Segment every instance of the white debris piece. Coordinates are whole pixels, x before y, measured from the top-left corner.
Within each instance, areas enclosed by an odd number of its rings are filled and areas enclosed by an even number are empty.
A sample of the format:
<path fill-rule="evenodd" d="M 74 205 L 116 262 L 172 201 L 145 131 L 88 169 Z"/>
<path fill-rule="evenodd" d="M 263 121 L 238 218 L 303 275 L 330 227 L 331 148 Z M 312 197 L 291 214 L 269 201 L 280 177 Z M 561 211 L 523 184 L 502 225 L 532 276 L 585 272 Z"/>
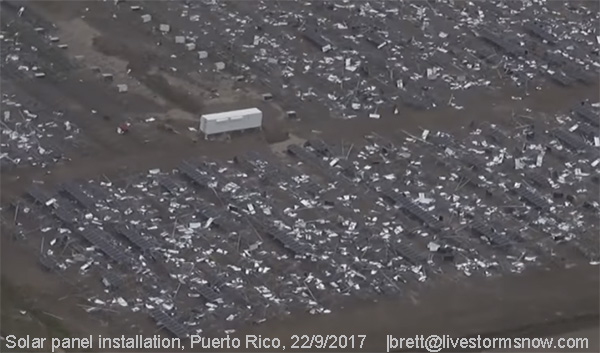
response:
<path fill-rule="evenodd" d="M 128 305 L 125 299 L 121 297 L 120 297 L 116 299 L 117 303 L 123 307 L 127 307 Z"/>
<path fill-rule="evenodd" d="M 25 110 L 22 111 L 28 118 L 35 119 L 37 118 L 37 114 L 32 113 L 25 109 Z"/>
<path fill-rule="evenodd" d="M 159 26 L 159 30 L 164 33 L 166 33 L 170 32 L 170 25 L 166 24 L 160 24 Z"/>
<path fill-rule="evenodd" d="M 145 14 L 141 16 L 142 21 L 143 23 L 147 23 L 151 21 L 152 20 L 152 16 L 149 14 Z"/>
<path fill-rule="evenodd" d="M 215 68 L 217 71 L 221 71 L 225 69 L 225 63 L 223 62 L 219 62 L 215 63 Z"/>
<path fill-rule="evenodd" d="M 99 299 L 96 298 L 93 300 L 94 304 L 99 305 L 103 305 L 107 304 L 103 301 Z"/>
<path fill-rule="evenodd" d="M 438 244 L 434 242 L 429 242 L 427 248 L 428 246 L 429 251 L 433 252 L 437 252 L 441 246 Z"/>
<path fill-rule="evenodd" d="M 421 137 L 424 140 L 426 140 L 429 134 L 429 130 L 424 130 Z"/>
<path fill-rule="evenodd" d="M 431 204 L 434 200 L 435 199 L 427 198 L 426 198 L 424 193 L 419 193 L 419 197 L 416 201 L 422 204 L 426 204 L 424 205 Z"/>
<path fill-rule="evenodd" d="M 537 167 L 541 167 L 543 163 L 544 153 L 540 153 L 537 157 L 536 161 L 536 165 Z"/>
<path fill-rule="evenodd" d="M 208 56 L 208 52 L 206 51 L 199 51 L 198 54 L 199 59 L 206 59 Z"/>
<path fill-rule="evenodd" d="M 202 223 L 197 222 L 193 222 L 189 224 L 189 228 L 192 229 L 197 229 L 202 227 Z"/>
<path fill-rule="evenodd" d="M 175 36 L 175 41 L 177 44 L 181 44 L 185 43 L 185 37 L 183 36 Z"/>
<path fill-rule="evenodd" d="M 194 43 L 188 43 L 186 44 L 186 48 L 188 51 L 192 51 L 195 50 L 196 46 L 196 44 Z"/>
<path fill-rule="evenodd" d="M 434 80 L 438 77 L 436 68 L 428 68 L 427 71 L 427 79 L 430 80 Z"/>
<path fill-rule="evenodd" d="M 520 170 L 524 168 L 525 166 L 525 165 L 521 159 L 517 158 L 514 159 L 515 163 L 515 170 Z"/>
<path fill-rule="evenodd" d="M 128 86 L 125 84 L 118 84 L 117 86 L 119 94 L 120 93 L 124 93 L 128 91 Z"/>
<path fill-rule="evenodd" d="M 380 117 L 380 115 L 376 113 L 371 113 L 373 114 L 369 114 L 369 118 L 375 119 L 379 119 Z"/>

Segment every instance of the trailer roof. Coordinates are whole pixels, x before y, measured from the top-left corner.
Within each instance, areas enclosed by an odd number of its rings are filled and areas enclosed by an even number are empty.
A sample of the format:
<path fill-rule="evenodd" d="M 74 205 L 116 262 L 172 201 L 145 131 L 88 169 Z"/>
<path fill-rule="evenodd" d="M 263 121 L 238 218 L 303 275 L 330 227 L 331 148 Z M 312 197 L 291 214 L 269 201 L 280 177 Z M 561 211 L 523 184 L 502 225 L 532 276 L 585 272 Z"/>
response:
<path fill-rule="evenodd" d="M 257 108 L 249 108 L 247 109 L 237 110 L 217 113 L 209 114 L 205 114 L 201 116 L 202 119 L 209 120 L 216 120 L 224 118 L 240 116 L 259 113 L 262 114 L 262 111 Z"/>

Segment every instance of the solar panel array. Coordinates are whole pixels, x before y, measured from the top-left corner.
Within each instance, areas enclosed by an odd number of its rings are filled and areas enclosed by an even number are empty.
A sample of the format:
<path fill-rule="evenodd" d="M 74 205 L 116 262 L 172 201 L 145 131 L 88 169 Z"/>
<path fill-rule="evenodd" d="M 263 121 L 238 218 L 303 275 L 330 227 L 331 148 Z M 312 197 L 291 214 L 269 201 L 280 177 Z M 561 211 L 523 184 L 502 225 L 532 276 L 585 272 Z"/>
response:
<path fill-rule="evenodd" d="M 227 213 L 224 213 L 223 215 L 218 218 L 215 218 L 213 222 L 216 226 L 229 233 L 234 232 L 236 232 L 244 228 L 244 226 Z"/>
<path fill-rule="evenodd" d="M 72 183 L 66 183 L 62 185 L 62 191 L 68 195 L 88 210 L 92 210 L 96 207 L 93 199 L 84 193 L 80 186 L 76 184 Z"/>
<path fill-rule="evenodd" d="M 554 130 L 553 131 L 553 135 L 569 148 L 574 150 L 581 151 L 586 150 L 588 147 L 583 140 L 569 132 L 559 128 Z"/>
<path fill-rule="evenodd" d="M 105 232 L 99 229 L 90 228 L 86 228 L 79 231 L 79 234 L 92 244 L 96 246 L 103 252 L 116 262 L 120 264 L 125 264 L 129 262 L 130 258 L 121 250 L 117 248 L 108 241 L 109 237 Z"/>
<path fill-rule="evenodd" d="M 419 253 L 409 244 L 404 242 L 399 243 L 393 243 L 391 246 L 394 251 L 404 259 L 411 264 L 416 266 L 426 264 L 427 260 Z"/>
<path fill-rule="evenodd" d="M 412 215 L 417 218 L 424 223 L 430 228 L 438 230 L 442 228 L 442 223 L 438 220 L 428 212 L 405 197 L 400 196 L 396 198 L 396 199 L 400 206 Z"/>
<path fill-rule="evenodd" d="M 557 38 L 551 33 L 547 31 L 538 24 L 536 23 L 529 22 L 524 24 L 523 28 L 528 32 L 534 36 L 544 41 L 550 45 L 553 46 L 557 44 Z"/>
<path fill-rule="evenodd" d="M 308 248 L 295 239 L 293 237 L 278 229 L 271 228 L 268 232 L 268 234 L 278 241 L 286 248 L 291 251 L 295 254 L 300 255 L 307 255 L 308 251 Z"/>
<path fill-rule="evenodd" d="M 216 273 L 212 270 L 205 268 L 201 270 L 204 275 L 205 275 L 205 279 L 210 283 L 211 287 L 219 289 L 226 283 L 226 281 L 223 276 L 220 275 Z"/>
<path fill-rule="evenodd" d="M 76 222 L 77 220 L 77 215 L 72 207 L 66 206 L 60 206 L 55 209 L 54 209 L 53 213 L 55 216 L 57 218 L 64 223 L 68 225 L 70 225 Z"/>
<path fill-rule="evenodd" d="M 50 271 L 53 271 L 59 268 L 58 264 L 54 258 L 45 255 L 41 255 L 39 258 L 39 263 L 46 269 Z"/>
<path fill-rule="evenodd" d="M 119 224 L 119 225 L 114 226 L 114 230 L 125 237 L 140 249 L 144 252 L 151 252 L 152 248 L 153 248 L 153 244 L 151 243 L 144 237 L 135 231 L 123 225 Z"/>
<path fill-rule="evenodd" d="M 304 245 L 294 238 L 278 228 L 272 224 L 265 218 L 258 215 L 252 219 L 256 222 L 257 229 L 272 237 L 287 249 L 297 255 L 307 255 L 309 251 L 308 246 Z"/>
<path fill-rule="evenodd" d="M 444 148 L 448 146 L 454 145 L 454 141 L 450 136 L 446 135 L 432 135 L 427 138 L 429 142 L 433 143 L 434 144 L 439 147 Z"/>
<path fill-rule="evenodd" d="M 295 144 L 292 144 L 288 146 L 287 151 L 294 156 L 304 162 L 308 162 L 316 165 L 321 166 L 322 163 L 320 159 L 319 159 L 315 156 L 307 151 L 303 148 Z"/>
<path fill-rule="evenodd" d="M 108 282 L 110 286 L 114 288 L 118 288 L 121 284 L 121 278 L 112 271 L 110 270 L 104 270 L 102 273 L 102 277 Z"/>
<path fill-rule="evenodd" d="M 217 293 L 211 288 L 205 285 L 201 284 L 198 284 L 195 286 L 199 294 L 208 302 L 213 302 L 217 301 L 220 297 L 218 293 Z"/>
<path fill-rule="evenodd" d="M 210 178 L 199 173 L 196 167 L 186 161 L 184 161 L 179 165 L 178 170 L 189 178 L 198 185 L 203 187 L 207 187 L 210 182 Z"/>
<path fill-rule="evenodd" d="M 487 238 L 491 243 L 500 247 L 510 247 L 511 245 L 508 239 L 498 234 L 490 227 L 485 224 L 482 221 L 476 220 L 471 223 L 471 228 L 477 233 Z"/>
<path fill-rule="evenodd" d="M 589 124 L 585 122 L 579 122 L 576 130 L 575 131 L 580 134 L 584 136 L 588 139 L 592 141 L 594 140 L 594 139 L 597 135 L 598 129 L 597 127 L 593 127 Z"/>
<path fill-rule="evenodd" d="M 498 128 L 491 126 L 485 130 L 485 135 L 489 137 L 497 143 L 500 144 L 505 144 L 507 140 L 507 136 L 501 131 Z"/>
<path fill-rule="evenodd" d="M 586 107 L 578 107 L 574 108 L 575 116 L 580 119 L 597 128 L 600 127 L 600 117 L 594 112 L 590 109 Z"/>
<path fill-rule="evenodd" d="M 50 196 L 49 196 L 42 190 L 36 185 L 33 185 L 32 187 L 27 190 L 27 194 L 36 202 L 41 204 L 44 205 L 50 200 Z"/>
<path fill-rule="evenodd" d="M 323 141 L 318 139 L 310 139 L 312 140 L 308 140 L 305 144 L 305 146 L 309 146 L 313 148 L 318 154 L 325 156 L 329 156 L 331 153 L 329 146 Z"/>
<path fill-rule="evenodd" d="M 551 186 L 550 185 L 547 179 L 538 172 L 534 170 L 532 170 L 526 173 L 526 177 L 539 187 L 545 188 L 549 188 Z"/>
<path fill-rule="evenodd" d="M 150 311 L 150 315 L 158 324 L 163 326 L 167 330 L 175 336 L 182 339 L 188 337 L 188 332 L 186 328 L 180 323 L 176 320 L 168 315 L 160 309 L 155 308 Z"/>
<path fill-rule="evenodd" d="M 312 196 L 315 197 L 321 193 L 322 189 L 322 187 L 311 181 L 310 181 L 307 183 L 302 184 L 303 186 L 303 190 Z"/>
<path fill-rule="evenodd" d="M 197 212 L 203 217 L 208 220 L 208 219 L 212 218 L 214 219 L 218 218 L 220 214 L 214 209 L 214 206 L 206 203 L 203 203 L 199 208 Z"/>
<path fill-rule="evenodd" d="M 159 185 L 172 194 L 175 195 L 179 192 L 180 188 L 178 184 L 170 177 L 166 176 L 159 178 L 158 181 Z"/>
<path fill-rule="evenodd" d="M 535 207 L 541 210 L 547 210 L 550 208 L 550 204 L 536 192 L 528 188 L 523 185 L 518 186 L 520 187 L 514 189 L 520 197 L 531 204 Z"/>
<path fill-rule="evenodd" d="M 464 165 L 473 170 L 480 171 L 482 171 L 486 169 L 485 163 L 481 161 L 482 160 L 478 157 L 474 155 L 470 154 L 467 154 L 460 156 L 459 159 Z"/>

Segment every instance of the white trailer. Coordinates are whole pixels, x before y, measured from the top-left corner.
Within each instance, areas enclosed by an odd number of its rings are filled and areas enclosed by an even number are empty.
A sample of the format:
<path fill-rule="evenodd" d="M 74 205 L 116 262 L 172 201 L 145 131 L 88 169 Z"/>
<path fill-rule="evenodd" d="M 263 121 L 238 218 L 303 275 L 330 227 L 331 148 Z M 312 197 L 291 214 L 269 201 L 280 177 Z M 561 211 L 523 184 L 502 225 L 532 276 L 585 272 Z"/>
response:
<path fill-rule="evenodd" d="M 262 119 L 263 115 L 262 111 L 256 108 L 247 109 L 202 115 L 200 121 L 200 129 L 204 134 L 206 139 L 210 135 L 229 132 L 260 128 L 262 127 Z"/>

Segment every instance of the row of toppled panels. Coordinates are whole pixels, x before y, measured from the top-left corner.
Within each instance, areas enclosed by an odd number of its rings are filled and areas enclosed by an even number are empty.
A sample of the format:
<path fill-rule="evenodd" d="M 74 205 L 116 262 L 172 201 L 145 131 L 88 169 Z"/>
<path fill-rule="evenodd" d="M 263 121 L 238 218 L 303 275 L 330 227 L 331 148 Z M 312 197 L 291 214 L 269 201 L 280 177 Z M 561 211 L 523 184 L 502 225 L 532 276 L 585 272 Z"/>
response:
<path fill-rule="evenodd" d="M 77 219 L 76 213 L 69 207 L 61 206 L 54 209 L 53 213 L 58 219 L 64 223 L 69 225 L 75 223 Z"/>
<path fill-rule="evenodd" d="M 159 185 L 173 195 L 177 195 L 181 188 L 180 187 L 172 178 L 166 176 L 158 179 L 158 181 Z"/>
<path fill-rule="evenodd" d="M 528 22 L 523 26 L 525 30 L 534 36 L 542 40 L 544 40 L 549 44 L 553 46 L 557 43 L 557 38 L 552 34 L 540 26 L 530 22 Z"/>
<path fill-rule="evenodd" d="M 600 116 L 589 108 L 585 107 L 577 107 L 573 109 L 573 113 L 574 112 L 576 117 L 595 127 L 600 127 Z"/>
<path fill-rule="evenodd" d="M 116 232 L 124 236 L 135 245 L 140 248 L 143 252 L 147 252 L 151 251 L 154 246 L 152 243 L 138 233 L 128 228 L 123 225 L 117 225 L 113 228 Z"/>
<path fill-rule="evenodd" d="M 562 129 L 558 128 L 558 129 L 553 130 L 552 134 L 564 144 L 569 148 L 579 151 L 582 151 L 588 149 L 588 145 L 582 140 L 576 136 Z"/>
<path fill-rule="evenodd" d="M 288 146 L 287 151 L 294 156 L 302 160 L 302 161 L 306 161 L 317 164 L 317 165 L 321 165 L 321 160 L 307 151 L 303 148 L 297 145 L 293 144 L 292 144 Z"/>
<path fill-rule="evenodd" d="M 533 170 L 526 172 L 526 177 L 532 181 L 532 182 L 541 187 L 545 188 L 549 188 L 550 186 L 549 182 L 548 181 L 543 175 L 538 172 L 534 170 Z"/>
<path fill-rule="evenodd" d="M 42 254 L 39 258 L 39 263 L 46 269 L 50 271 L 54 271 L 54 270 L 58 269 L 58 264 L 55 259 L 49 256 L 43 255 Z"/>
<path fill-rule="evenodd" d="M 404 209 L 412 215 L 430 227 L 434 229 L 441 229 L 442 225 L 440 221 L 439 221 L 429 213 L 420 207 L 404 196 L 398 195 L 394 192 L 390 190 L 385 190 L 387 191 L 382 191 L 382 195 Z"/>
<path fill-rule="evenodd" d="M 85 229 L 79 230 L 79 234 L 85 239 L 92 244 L 96 246 L 103 252 L 116 262 L 120 264 L 125 264 L 130 261 L 130 257 L 125 253 L 121 250 L 117 248 L 108 241 L 109 237 L 105 232 L 98 229 L 90 228 L 83 228 Z"/>
<path fill-rule="evenodd" d="M 34 185 L 27 190 L 27 194 L 36 202 L 43 205 L 46 205 L 51 199 L 46 193 L 38 187 L 39 186 Z"/>
<path fill-rule="evenodd" d="M 206 187 L 210 182 L 210 178 L 199 173 L 196 167 L 195 167 L 188 162 L 184 161 L 179 165 L 178 170 L 189 178 L 197 184 L 201 186 Z"/>
<path fill-rule="evenodd" d="M 188 332 L 186 328 L 180 323 L 176 320 L 171 317 L 161 310 L 155 308 L 150 311 L 150 315 L 158 324 L 162 326 L 174 335 L 179 338 L 185 338 L 188 336 Z"/>
<path fill-rule="evenodd" d="M 215 210 L 213 205 L 207 204 L 202 204 L 198 209 L 198 214 L 208 220 L 209 219 L 216 219 L 218 218 L 220 214 Z"/>
<path fill-rule="evenodd" d="M 278 231 L 269 231 L 269 234 L 283 245 L 283 246 L 291 251 L 295 254 L 300 255 L 307 255 L 308 251 L 307 247 L 299 242 L 295 239 L 289 235 L 281 231 L 277 230 Z"/>
<path fill-rule="evenodd" d="M 520 187 L 514 189 L 520 197 L 531 204 L 535 207 L 542 210 L 546 210 L 550 208 L 550 204 L 536 192 L 528 188 L 523 185 L 518 186 Z"/>
<path fill-rule="evenodd" d="M 211 288 L 207 286 L 202 284 L 197 284 L 196 287 L 199 294 L 208 302 L 213 302 L 217 301 L 220 297 L 218 293 L 217 293 Z"/>
<path fill-rule="evenodd" d="M 404 259 L 411 264 L 416 266 L 425 264 L 428 261 L 409 244 L 404 242 L 399 243 L 394 243 L 391 248 L 399 255 Z"/>
<path fill-rule="evenodd" d="M 294 144 L 288 146 L 287 152 L 299 159 L 303 162 L 308 162 L 321 168 L 322 172 L 326 174 L 330 179 L 339 181 L 343 183 L 349 181 L 342 177 L 331 169 L 318 157 L 314 154 L 299 146 Z M 340 160 L 338 163 L 346 173 L 350 171 L 350 165 L 344 161 Z"/>
<path fill-rule="evenodd" d="M 89 210 L 93 210 L 95 208 L 95 204 L 94 200 L 84 193 L 80 186 L 76 184 L 72 183 L 67 183 L 62 186 L 63 193 L 64 192 L 84 207 Z"/>
<path fill-rule="evenodd" d="M 255 217 L 254 219 L 257 223 L 258 228 L 275 239 L 276 240 L 289 250 L 298 255 L 306 255 L 308 252 L 308 247 L 298 241 L 278 228 L 273 225 L 267 220 L 263 217 Z"/>
<path fill-rule="evenodd" d="M 312 140 L 308 140 L 305 144 L 305 146 L 309 146 L 313 148 L 317 153 L 324 156 L 328 156 L 329 155 L 331 150 L 327 144 L 323 141 L 318 139 L 310 139 Z"/>
<path fill-rule="evenodd" d="M 206 268 L 204 268 L 201 270 L 204 275 L 205 279 L 209 282 L 211 287 L 216 288 L 220 288 L 227 282 L 224 275 L 220 275 Z"/>
<path fill-rule="evenodd" d="M 486 225 L 480 221 L 473 221 L 471 224 L 472 229 L 481 235 L 487 238 L 492 244 L 497 245 L 503 247 L 511 245 L 510 241 L 504 237 L 500 235 L 495 233 L 492 228 Z"/>
<path fill-rule="evenodd" d="M 103 279 L 107 281 L 110 286 L 114 288 L 118 288 L 121 284 L 122 281 L 120 277 L 112 271 L 110 270 L 104 270 L 101 275 Z"/>

